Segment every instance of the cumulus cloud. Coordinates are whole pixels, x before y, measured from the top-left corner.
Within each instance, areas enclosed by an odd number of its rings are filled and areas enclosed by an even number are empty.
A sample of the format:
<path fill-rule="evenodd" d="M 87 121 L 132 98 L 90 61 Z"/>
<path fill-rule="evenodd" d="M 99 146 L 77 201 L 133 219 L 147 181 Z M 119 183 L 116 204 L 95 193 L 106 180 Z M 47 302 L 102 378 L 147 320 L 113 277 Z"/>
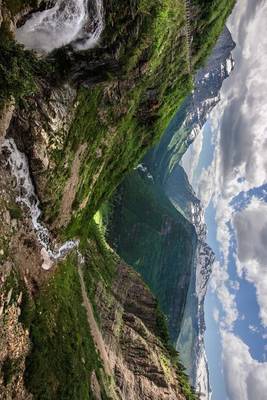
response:
<path fill-rule="evenodd" d="M 219 317 L 220 317 L 218 308 L 214 308 L 213 311 L 213 317 L 214 321 L 218 323 L 219 321 Z"/>
<path fill-rule="evenodd" d="M 215 149 L 213 161 L 209 167 L 203 171 L 198 182 L 197 193 L 206 207 L 212 199 L 216 211 L 217 237 L 223 257 L 220 268 L 227 270 L 230 245 L 232 232 L 228 229 L 232 225 L 237 232 L 238 240 L 238 252 L 237 267 L 240 273 L 244 275 L 246 279 L 255 284 L 263 322 L 267 324 L 267 315 L 265 311 L 267 302 L 266 285 L 263 275 L 264 262 L 267 258 L 267 233 L 263 223 L 257 223 L 265 220 L 261 218 L 262 211 L 248 211 L 244 219 L 239 215 L 234 218 L 234 211 L 230 205 L 231 200 L 241 191 L 245 192 L 267 182 L 267 162 L 266 158 L 267 142 L 267 103 L 266 99 L 267 87 L 267 35 L 258 34 L 265 31 L 267 16 L 267 1 L 260 1 L 240 0 L 237 4 L 230 23 L 230 29 L 237 44 L 235 52 L 236 68 L 232 75 L 224 84 L 221 96 L 221 101 L 211 115 L 211 121 L 212 129 L 215 133 Z M 226 302 L 225 306 L 229 315 L 229 303 L 234 307 L 234 295 L 229 293 L 227 286 L 228 276 L 224 274 L 225 282 L 221 283 L 221 278 L 215 270 L 213 279 L 219 279 L 218 287 L 219 295 Z M 245 231 L 251 233 L 245 236 Z"/>
<path fill-rule="evenodd" d="M 223 112 L 220 118 L 220 145 L 222 161 L 221 171 L 225 187 L 238 176 L 245 177 L 248 187 L 259 186 L 267 181 L 267 164 L 265 155 L 267 146 L 267 104 L 266 100 L 267 84 L 266 78 L 267 74 L 267 36 L 258 33 L 266 30 L 267 6 L 266 1 L 255 1 L 245 0 L 238 3 L 231 26 L 231 31 L 238 44 L 235 55 L 237 68 L 225 85 L 223 95 Z"/>
<path fill-rule="evenodd" d="M 236 214 L 233 219 L 237 240 L 237 250 L 239 273 L 243 273 L 244 277 L 249 281 L 255 285 L 257 296 L 257 300 L 260 307 L 260 315 L 263 325 L 267 327 L 267 275 L 266 271 L 267 265 L 267 204 L 254 197 L 246 209 Z"/>
<path fill-rule="evenodd" d="M 237 400 L 265 400 L 267 391 L 267 362 L 261 363 L 252 358 L 247 345 L 239 338 L 230 332 L 222 331 L 223 361 L 223 369 L 227 392 L 230 399 Z"/>
<path fill-rule="evenodd" d="M 230 331 L 233 330 L 234 323 L 238 318 L 238 311 L 235 299 L 235 295 L 230 292 L 225 283 L 229 280 L 229 275 L 227 271 L 221 265 L 218 261 L 214 263 L 212 275 L 210 285 L 212 291 L 215 292 L 219 300 L 223 306 L 223 314 L 220 319 L 220 323 L 221 327 Z"/>
<path fill-rule="evenodd" d="M 259 328 L 254 325 L 250 324 L 249 326 L 249 330 L 253 333 L 259 333 Z"/>
<path fill-rule="evenodd" d="M 233 237 L 237 239 L 236 266 L 239 276 L 250 282 L 255 286 L 262 324 L 267 327 L 267 204 L 254 198 L 247 202 L 245 209 L 237 213 L 230 205 L 232 199 L 242 191 L 246 192 L 267 183 L 267 103 L 266 99 L 267 87 L 267 34 L 265 36 L 267 16 L 267 2 L 263 0 L 239 0 L 229 23 L 229 27 L 237 46 L 234 52 L 236 67 L 229 79 L 224 83 L 221 95 L 221 101 L 211 114 L 210 122 L 215 135 L 214 140 L 215 146 L 214 157 L 210 166 L 202 171 L 196 191 L 205 206 L 212 202 L 216 211 L 217 237 L 222 255 L 214 268 L 210 288 L 215 292 L 222 305 L 224 312 L 220 314 L 220 323 L 222 334 L 224 372 L 229 400 L 262 400 L 266 398 L 267 388 L 267 364 L 258 362 L 251 357 L 248 346 L 233 333 L 235 322 L 239 318 L 236 300 L 236 294 L 240 285 L 230 282 L 228 271 L 229 255 Z M 216 319 L 219 313 L 214 313 Z"/>

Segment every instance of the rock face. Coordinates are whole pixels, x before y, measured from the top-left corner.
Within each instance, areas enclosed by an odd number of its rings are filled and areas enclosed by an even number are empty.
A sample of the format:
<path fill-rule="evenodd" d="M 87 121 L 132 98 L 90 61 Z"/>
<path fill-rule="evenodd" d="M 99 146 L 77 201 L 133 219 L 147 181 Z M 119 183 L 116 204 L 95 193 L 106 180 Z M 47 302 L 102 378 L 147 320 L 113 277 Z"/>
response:
<path fill-rule="evenodd" d="M 6 136 L 14 139 L 19 150 L 26 155 L 29 161 L 30 170 L 33 175 L 38 194 L 41 199 L 46 181 L 46 175 L 49 169 L 54 169 L 54 163 L 51 154 L 53 151 L 62 149 L 64 141 L 73 118 L 76 107 L 75 102 L 77 93 L 75 89 L 66 84 L 59 88 L 52 88 L 48 86 L 40 88 L 40 93 L 36 96 L 29 100 L 28 108 L 23 108 L 14 112 L 13 117 L 9 126 Z"/>
<path fill-rule="evenodd" d="M 13 101 L 8 101 L 10 102 L 5 103 L 2 110 L 1 109 L 0 122 L 0 147 L 1 147 L 4 140 L 5 135 L 8 128 L 9 127 L 13 112 L 15 108 L 14 103 Z"/>
<path fill-rule="evenodd" d="M 119 264 L 112 290 L 114 298 L 107 306 L 105 292 L 101 286 L 97 290 L 96 299 L 97 309 L 102 321 L 101 328 L 109 357 L 114 373 L 114 378 L 119 399 L 132 400 L 182 400 L 186 397 L 182 394 L 175 370 L 169 361 L 169 357 L 157 336 L 159 330 L 158 325 L 157 304 L 156 300 L 137 274 L 124 264 Z"/>

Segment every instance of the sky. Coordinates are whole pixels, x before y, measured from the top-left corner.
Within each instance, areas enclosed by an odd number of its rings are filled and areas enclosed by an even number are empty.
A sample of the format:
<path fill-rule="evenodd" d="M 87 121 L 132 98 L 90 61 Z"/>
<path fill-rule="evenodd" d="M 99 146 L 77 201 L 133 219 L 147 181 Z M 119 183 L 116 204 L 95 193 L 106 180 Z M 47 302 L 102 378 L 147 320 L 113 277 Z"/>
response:
<path fill-rule="evenodd" d="M 206 315 L 207 331 L 205 339 L 213 393 L 212 400 L 267 400 L 267 394 L 267 0 L 238 0 L 234 10 L 227 24 L 237 45 L 233 52 L 235 67 L 231 75 L 224 83 L 221 93 L 221 101 L 212 112 L 204 128 L 186 155 L 185 165 L 192 165 L 187 172 L 193 186 L 206 209 L 205 217 L 208 228 L 208 241 L 215 252 L 216 256 L 206 302 Z"/>

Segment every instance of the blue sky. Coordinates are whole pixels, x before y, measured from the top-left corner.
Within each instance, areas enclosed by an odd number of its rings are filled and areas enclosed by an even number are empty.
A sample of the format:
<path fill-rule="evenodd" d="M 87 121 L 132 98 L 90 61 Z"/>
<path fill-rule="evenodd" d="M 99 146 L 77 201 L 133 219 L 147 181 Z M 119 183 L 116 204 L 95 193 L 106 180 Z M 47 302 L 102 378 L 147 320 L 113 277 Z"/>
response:
<path fill-rule="evenodd" d="M 267 2 L 263 0 L 239 0 L 228 22 L 228 26 L 238 47 L 234 50 L 235 70 L 223 85 L 220 102 L 210 116 L 203 130 L 186 155 L 185 165 L 192 184 L 206 209 L 206 221 L 208 228 L 208 242 L 217 255 L 205 304 L 207 330 L 206 335 L 206 346 L 213 392 L 212 400 L 266 400 L 267 386 L 267 157 L 267 35 L 261 34 L 266 31 L 267 17 Z"/>

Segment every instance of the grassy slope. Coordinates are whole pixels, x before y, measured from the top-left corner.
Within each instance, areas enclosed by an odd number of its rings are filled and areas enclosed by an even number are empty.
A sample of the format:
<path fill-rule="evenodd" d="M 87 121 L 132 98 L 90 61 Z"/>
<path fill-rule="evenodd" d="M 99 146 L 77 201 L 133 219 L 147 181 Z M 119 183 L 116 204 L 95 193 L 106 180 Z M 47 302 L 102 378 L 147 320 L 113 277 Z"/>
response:
<path fill-rule="evenodd" d="M 91 218 L 104 200 L 106 200 L 125 175 L 157 140 L 164 131 L 175 112 L 192 87 L 192 79 L 188 73 L 184 10 L 184 2 L 180 0 L 157 1 L 152 3 L 142 0 L 132 6 L 131 15 L 128 15 L 129 9 L 120 7 L 112 1 L 107 7 L 107 23 L 102 42 L 103 47 L 111 48 L 120 69 L 114 74 L 110 73 L 108 80 L 91 88 L 80 91 L 78 109 L 64 147 L 64 158 L 59 154 L 55 157 L 57 168 L 52 173 L 47 186 L 50 193 L 47 210 L 47 218 L 51 221 L 56 218 L 64 184 L 69 172 L 66 168 L 66 158 L 70 164 L 79 143 L 86 142 L 88 146 L 87 154 L 82 166 L 80 184 L 75 203 L 76 210 L 82 204 L 87 203 L 85 221 Z M 234 1 L 223 1 L 224 8 L 217 2 L 202 2 L 194 3 L 193 33 L 194 37 L 192 48 L 193 65 L 196 69 L 209 54 L 223 27 L 226 18 L 232 8 Z M 51 208 L 51 202 L 56 206 Z"/>
<path fill-rule="evenodd" d="M 70 399 L 84 400 L 91 399 L 90 380 L 91 372 L 95 370 L 100 373 L 101 365 L 89 331 L 85 310 L 82 305 L 82 300 L 79 279 L 74 258 L 70 257 L 67 261 L 61 264 L 53 277 L 46 286 L 42 288 L 31 307 L 29 325 L 32 344 L 32 351 L 27 359 L 25 380 L 29 391 L 33 394 L 35 399 L 49 400 Z"/>
<path fill-rule="evenodd" d="M 184 5 L 182 0 L 170 0 L 163 2 L 150 2 L 140 1 L 135 3 L 130 10 L 122 5 L 123 9 L 113 2 L 108 5 L 107 24 L 101 45 L 111 47 L 119 66 L 119 72 L 114 76 L 110 75 L 108 82 L 101 83 L 89 89 L 81 90 L 79 96 L 80 100 L 75 119 L 66 140 L 64 151 L 64 160 L 57 156 L 57 176 L 67 176 L 68 172 L 64 168 L 66 157 L 71 161 L 79 143 L 84 142 L 88 143 L 88 152 L 81 170 L 80 186 L 76 198 L 76 208 L 87 198 L 87 218 L 91 218 L 103 201 L 108 197 L 124 176 L 144 154 L 147 148 L 157 140 L 177 108 L 192 86 L 192 80 L 188 73 L 184 29 Z M 51 191 L 50 205 L 52 200 L 58 207 L 64 182 L 58 183 L 53 171 L 47 186 Z M 56 216 L 57 206 L 49 216 L 52 221 Z M 97 157 L 96 152 L 100 150 L 102 155 Z"/>
<path fill-rule="evenodd" d="M 33 53 L 29 51 L 25 51 L 23 47 L 15 42 L 12 28 L 13 22 L 13 17 L 28 7 L 34 7 L 38 4 L 36 0 L 3 0 L 1 7 L 3 20 L 0 27 L 0 110 L 5 102 L 13 98 L 18 103 L 23 103 L 25 97 L 33 95 L 37 90 L 40 79 L 47 80 L 52 71 L 53 67 L 43 60 L 37 59 Z"/>
<path fill-rule="evenodd" d="M 175 344 L 183 312 L 191 272 L 192 260 L 195 255 L 196 238 L 193 226 L 187 222 L 183 216 L 178 213 L 161 189 L 146 178 L 140 176 L 138 172 L 134 172 L 125 179 L 117 195 L 119 198 L 112 211 L 108 227 L 108 238 L 119 254 L 128 264 L 133 266 L 142 276 L 158 299 L 162 310 L 168 318 L 171 339 Z"/>
<path fill-rule="evenodd" d="M 212 48 L 215 44 L 225 24 L 227 18 L 230 14 L 235 4 L 236 0 L 191 0 L 192 6 L 196 15 L 192 22 L 193 40 L 192 49 L 193 47 L 193 63 L 197 69 L 204 63 Z"/>
<path fill-rule="evenodd" d="M 27 389 L 34 395 L 34 399 L 45 400 L 80 400 L 93 399 L 90 384 L 91 373 L 95 371 L 101 386 L 103 400 L 109 399 L 109 386 L 113 382 L 105 376 L 100 361 L 93 344 L 82 303 L 79 280 L 77 272 L 77 256 L 73 255 L 60 265 L 54 276 L 35 298 L 34 303 L 29 303 L 24 307 L 25 321 L 30 330 L 30 336 L 32 343 L 32 350 L 28 357 L 25 377 Z M 89 296 L 94 309 L 96 319 L 101 327 L 94 298 L 100 280 L 102 284 L 102 290 L 105 290 L 107 302 L 112 301 L 113 295 L 111 285 L 116 272 L 116 267 L 119 261 L 118 257 L 107 245 L 104 239 L 103 230 L 92 220 L 81 233 L 81 250 L 85 258 L 84 276 Z M 195 399 L 182 366 L 178 361 L 176 353 L 169 344 L 164 318 L 158 309 L 158 330 L 157 334 L 161 339 L 172 363 L 177 372 L 182 389 L 188 400 Z"/>

